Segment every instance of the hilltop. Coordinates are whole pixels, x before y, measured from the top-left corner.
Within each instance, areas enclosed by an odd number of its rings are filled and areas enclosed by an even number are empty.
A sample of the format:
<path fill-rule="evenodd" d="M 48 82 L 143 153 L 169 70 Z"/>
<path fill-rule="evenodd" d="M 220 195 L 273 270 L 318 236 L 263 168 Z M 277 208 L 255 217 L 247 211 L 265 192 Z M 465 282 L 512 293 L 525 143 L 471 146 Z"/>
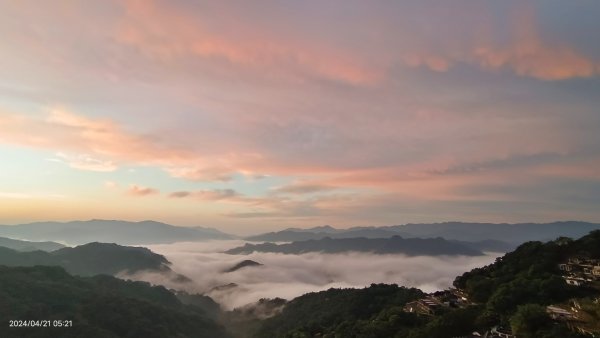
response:
<path fill-rule="evenodd" d="M 121 246 L 116 244 L 100 243 L 91 243 L 71 248 L 64 248 L 51 252 L 38 251 L 26 252 L 20 252 L 0 246 L 0 265 L 13 266 L 33 266 L 37 265 L 52 266 L 60 266 L 70 273 L 82 276 L 91 276 L 101 274 L 116 275 L 121 273 L 129 274 L 141 271 L 153 271 L 175 276 L 177 275 L 170 268 L 170 262 L 163 256 L 155 253 L 146 248 Z"/>
<path fill-rule="evenodd" d="M 40 250 L 43 251 L 53 251 L 67 247 L 59 243 L 47 241 L 40 242 L 26 241 L 8 238 L 0 237 L 0 247 L 4 247 L 23 252 Z"/>

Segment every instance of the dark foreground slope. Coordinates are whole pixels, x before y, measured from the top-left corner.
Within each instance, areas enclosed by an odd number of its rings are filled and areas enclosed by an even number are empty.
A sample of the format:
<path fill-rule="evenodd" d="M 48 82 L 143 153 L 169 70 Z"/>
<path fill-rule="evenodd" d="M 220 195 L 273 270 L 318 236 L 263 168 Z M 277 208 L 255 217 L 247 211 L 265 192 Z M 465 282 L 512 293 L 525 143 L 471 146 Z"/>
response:
<path fill-rule="evenodd" d="M 357 337 L 362 336 L 360 331 L 355 331 L 358 325 L 370 322 L 376 318 L 394 316 L 395 320 L 407 325 L 382 328 L 378 331 L 378 335 L 367 335 L 363 337 L 393 337 L 394 332 L 400 334 L 409 332 L 411 328 L 422 324 L 423 320 L 412 314 L 402 312 L 402 307 L 407 303 L 426 295 L 418 289 L 399 287 L 395 285 L 374 284 L 367 288 L 361 289 L 330 289 L 326 291 L 306 294 L 295 299 L 288 303 L 280 314 L 265 320 L 255 337 L 329 337 Z"/>
<path fill-rule="evenodd" d="M 460 243 L 447 241 L 441 238 L 431 238 L 427 239 L 413 238 L 406 239 L 399 236 L 394 236 L 390 238 L 355 238 L 333 239 L 328 237 L 317 240 L 300 241 L 283 244 L 266 243 L 260 244 L 246 244 L 243 246 L 231 249 L 225 252 L 231 254 L 249 254 L 253 252 L 269 252 L 289 254 L 299 254 L 311 252 L 333 253 L 350 252 L 368 252 L 378 254 L 402 254 L 414 256 L 415 255 L 467 255 L 471 256 L 482 255 L 481 251 L 472 248 Z"/>
<path fill-rule="evenodd" d="M 564 322 L 552 321 L 546 312 L 546 305 L 561 305 L 568 308 L 568 302 L 574 300 L 581 304 L 588 304 L 580 312 L 587 311 L 591 322 L 600 322 L 600 287 L 597 282 L 578 287 L 567 285 L 557 265 L 574 257 L 584 257 L 588 259 L 600 259 L 600 231 L 595 231 L 578 240 L 562 238 L 547 243 L 528 242 L 488 266 L 468 272 L 456 279 L 455 286 L 466 292 L 469 302 L 458 306 L 441 306 L 434 316 L 421 316 L 404 311 L 403 306 L 409 301 L 422 296 L 421 291 L 389 285 L 375 285 L 361 290 L 351 289 L 332 289 L 322 292 L 306 294 L 290 301 L 281 313 L 264 321 L 254 337 L 377 337 L 434 338 L 467 337 L 474 331 L 485 332 L 496 326 L 512 327 L 519 338 L 556 338 L 585 337 L 570 330 Z"/>
<path fill-rule="evenodd" d="M 228 337 L 224 329 L 213 321 L 199 308 L 184 305 L 170 292 L 162 287 L 152 287 L 148 283 L 125 281 L 108 276 L 100 276 L 88 278 L 71 276 L 60 267 L 10 267 L 0 266 L 0 317 L 4 321 L 0 327 L 0 337 L 25 337 L 29 338 L 56 337 L 76 337 L 99 338 L 130 337 L 160 338 L 167 337 Z M 50 320 L 50 327 L 9 327 L 8 319 L 41 321 Z M 66 320 L 69 327 L 54 327 L 54 320 Z"/>

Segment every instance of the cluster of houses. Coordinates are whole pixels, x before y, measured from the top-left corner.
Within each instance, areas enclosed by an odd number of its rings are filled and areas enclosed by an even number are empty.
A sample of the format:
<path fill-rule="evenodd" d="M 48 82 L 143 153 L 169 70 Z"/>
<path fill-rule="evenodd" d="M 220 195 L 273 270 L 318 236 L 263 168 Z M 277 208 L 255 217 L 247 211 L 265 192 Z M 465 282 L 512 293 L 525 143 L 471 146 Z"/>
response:
<path fill-rule="evenodd" d="M 496 326 L 487 331 L 482 333 L 476 332 L 474 332 L 467 336 L 457 337 L 452 337 L 455 338 L 517 338 L 517 336 L 513 335 L 510 329 L 509 329 L 502 327 Z"/>
<path fill-rule="evenodd" d="M 576 257 L 571 257 L 567 262 L 559 264 L 558 267 L 562 272 L 562 276 L 565 280 L 567 284 L 575 286 L 592 286 L 598 288 L 600 285 L 600 259 L 595 259 Z M 561 307 L 557 306 L 547 306 L 547 312 L 552 319 L 565 322 L 572 330 L 595 337 L 600 337 L 600 323 L 592 323 L 581 310 L 581 306 L 577 300 L 571 300 L 568 306 Z M 600 297 L 594 303 L 600 303 Z"/>
<path fill-rule="evenodd" d="M 459 289 L 453 289 L 453 288 L 429 294 L 427 297 L 405 304 L 404 311 L 432 317 L 438 315 L 446 308 L 462 308 L 471 305 L 465 292 Z M 600 337 L 599 329 L 595 324 L 591 324 L 583 315 L 580 304 L 576 300 L 572 300 L 567 307 L 562 307 L 557 305 L 547 306 L 546 311 L 553 320 L 565 322 L 569 328 L 580 333 L 587 334 L 593 337 Z M 493 338 L 517 338 L 512 333 L 510 328 L 498 327 L 494 327 L 484 333 L 474 332 L 470 335 L 456 338 L 474 338 L 478 337 Z M 569 263 L 572 267 L 576 264 L 583 264 L 586 268 L 590 261 L 578 261 L 581 263 Z M 594 301 L 600 304 L 600 297 Z M 592 265 L 591 271 L 597 271 L 592 268 L 596 265 Z M 577 269 L 581 268 L 582 272 L 584 267 L 579 266 Z"/>
<path fill-rule="evenodd" d="M 431 316 L 433 317 L 441 312 L 446 308 L 463 308 L 473 304 L 474 303 L 469 302 L 467 295 L 463 290 L 452 288 L 430 294 L 426 297 L 406 304 L 404 308 L 405 312 L 415 313 L 420 315 Z M 474 332 L 467 336 L 454 338 L 474 338 L 478 337 L 493 338 L 516 338 L 516 336 L 512 334 L 509 328 L 495 327 L 484 333 Z"/>
<path fill-rule="evenodd" d="M 434 316 L 440 312 L 443 308 L 460 308 L 469 305 L 469 303 L 466 294 L 461 290 L 453 288 L 441 291 L 438 291 L 423 298 L 406 304 L 404 308 L 405 312 L 415 313 L 428 316 Z"/>
<path fill-rule="evenodd" d="M 600 323 L 595 323 L 593 319 L 587 318 L 588 317 L 585 313 L 581 311 L 581 304 L 576 300 L 571 300 L 568 307 L 562 307 L 554 305 L 550 306 L 547 306 L 546 311 L 553 320 L 565 322 L 571 330 L 594 337 L 600 337 Z M 594 301 L 597 305 L 600 301 L 600 297 Z"/>
<path fill-rule="evenodd" d="M 565 263 L 559 264 L 559 268 L 563 273 L 563 277 L 569 285 L 582 286 L 595 281 L 600 281 L 600 260 L 596 259 L 576 258 L 571 258 Z"/>
<path fill-rule="evenodd" d="M 408 303 L 404 307 L 404 311 L 432 317 L 438 315 L 446 308 L 462 308 L 471 305 L 465 292 L 459 289 L 453 288 L 436 292 L 428 295 L 424 298 Z M 581 310 L 581 306 L 576 300 L 572 300 L 568 306 L 559 306 L 557 305 L 547 306 L 546 311 L 553 320 L 565 322 L 569 328 L 580 333 L 589 335 L 592 337 L 600 337 L 600 323 L 590 323 Z M 576 286 L 581 286 L 593 283 L 600 287 L 600 259 L 575 258 L 571 258 L 565 263 L 559 264 L 559 269 L 563 272 L 562 276 L 568 284 Z M 494 338 L 517 338 L 512 333 L 509 328 L 495 327 L 483 333 L 473 332 L 471 335 L 457 338 L 473 338 L 477 337 Z M 600 305 L 600 297 L 594 301 Z"/>

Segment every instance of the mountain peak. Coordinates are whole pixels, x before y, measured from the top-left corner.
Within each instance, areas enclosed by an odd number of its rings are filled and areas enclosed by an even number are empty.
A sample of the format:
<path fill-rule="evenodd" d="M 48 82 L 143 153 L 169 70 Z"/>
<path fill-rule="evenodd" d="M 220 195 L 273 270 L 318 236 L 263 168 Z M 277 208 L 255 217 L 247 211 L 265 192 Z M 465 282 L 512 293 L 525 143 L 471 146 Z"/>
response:
<path fill-rule="evenodd" d="M 225 273 L 237 271 L 238 270 L 247 267 L 256 266 L 260 266 L 264 265 L 260 263 L 252 260 L 244 260 L 240 262 L 228 269 L 224 270 Z"/>

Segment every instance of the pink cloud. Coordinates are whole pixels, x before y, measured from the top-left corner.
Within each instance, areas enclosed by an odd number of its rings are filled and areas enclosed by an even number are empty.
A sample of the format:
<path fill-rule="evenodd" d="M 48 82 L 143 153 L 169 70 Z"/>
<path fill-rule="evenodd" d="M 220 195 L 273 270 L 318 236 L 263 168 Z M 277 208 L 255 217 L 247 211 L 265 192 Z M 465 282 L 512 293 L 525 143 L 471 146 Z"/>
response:
<path fill-rule="evenodd" d="M 455 41 L 427 45 L 429 41 L 419 42 L 427 46 L 405 53 L 402 58 L 406 64 L 412 67 L 424 66 L 434 71 L 445 72 L 457 63 L 465 63 L 478 66 L 482 69 L 494 71 L 505 68 L 512 70 L 517 75 L 536 78 L 543 80 L 561 80 L 580 77 L 592 77 L 600 74 L 600 61 L 584 55 L 580 53 L 564 42 L 547 42 L 543 40 L 537 29 L 536 13 L 532 7 L 526 4 L 518 4 L 508 19 L 508 27 L 511 32 L 511 38 L 507 45 L 500 45 L 494 42 L 494 31 L 488 24 L 475 28 L 480 33 L 467 35 L 463 37 L 454 37 Z M 479 9 L 484 12 L 489 10 Z"/>
<path fill-rule="evenodd" d="M 235 169 L 230 167 L 211 167 L 195 166 L 183 166 L 168 168 L 166 169 L 169 174 L 174 177 L 182 178 L 194 181 L 217 181 L 226 182 L 232 180 L 232 175 L 235 171 Z"/>
<path fill-rule="evenodd" d="M 529 6 L 513 17 L 514 36 L 512 44 L 507 48 L 499 48 L 488 45 L 478 46 L 474 49 L 473 57 L 483 68 L 496 69 L 507 66 L 513 69 L 517 75 L 528 76 L 544 80 L 560 80 L 577 77 L 590 77 L 600 74 L 600 63 L 579 53 L 565 43 L 547 43 L 542 40 L 536 28 L 537 23 L 534 10 Z"/>
<path fill-rule="evenodd" d="M 69 155 L 62 153 L 58 153 L 57 156 L 63 161 L 71 167 L 75 169 L 92 171 L 105 172 L 112 172 L 118 169 L 116 164 L 112 161 L 108 160 L 104 160 L 98 159 L 86 154 L 81 154 L 74 156 Z"/>
<path fill-rule="evenodd" d="M 186 191 L 179 191 L 171 193 L 168 197 L 175 198 L 192 198 L 200 200 L 215 201 L 221 201 L 225 200 L 230 201 L 239 201 L 241 196 L 241 195 L 232 189 L 216 189 L 212 190 Z"/>
<path fill-rule="evenodd" d="M 287 185 L 276 187 L 273 190 L 274 193 L 283 194 L 306 194 L 323 192 L 327 192 L 336 189 L 336 187 L 330 185 L 324 184 L 317 182 L 296 182 Z"/>
<path fill-rule="evenodd" d="M 163 142 L 160 137 L 135 134 L 125 130 L 119 125 L 108 119 L 98 120 L 63 110 L 50 110 L 47 115 L 31 116 L 0 112 L 0 141 L 7 143 L 52 150 L 58 152 L 62 160 L 72 167 L 77 169 L 99 171 L 115 171 L 120 163 L 132 163 L 140 165 L 155 165 L 162 166 L 171 171 L 174 177 L 182 177 L 192 179 L 199 179 L 200 172 L 205 169 L 185 169 L 191 165 L 202 166 L 199 156 L 193 151 L 184 147 Z M 230 172 L 213 169 L 208 171 L 207 179 L 214 180 L 218 178 L 225 179 Z M 172 167 L 179 164 L 180 169 Z"/>
<path fill-rule="evenodd" d="M 63 110 L 52 109 L 46 116 L 31 116 L 6 113 L 0 113 L 4 121 L 0 126 L 1 135 L 0 139 L 8 143 L 15 143 L 35 147 L 60 150 L 69 150 L 74 152 L 89 153 L 121 160 L 125 159 L 143 162 L 146 161 L 150 162 L 157 158 L 168 159 L 175 161 L 182 159 L 191 154 L 187 151 L 163 144 L 160 141 L 125 131 L 117 124 L 109 120 L 97 120 Z M 87 155 L 81 155 L 84 162 Z"/>
<path fill-rule="evenodd" d="M 120 42 L 137 48 L 145 54 L 168 62 L 172 62 L 188 57 L 196 57 L 206 59 L 221 59 L 231 64 L 252 69 L 273 75 L 293 78 L 302 77 L 301 73 L 305 72 L 321 78 L 343 82 L 354 85 L 367 85 L 377 82 L 380 76 L 379 71 L 371 67 L 343 52 L 313 43 L 292 41 L 288 38 L 279 38 L 275 35 L 267 36 L 255 31 L 248 32 L 249 26 L 244 26 L 245 22 L 231 23 L 237 25 L 237 36 L 216 33 L 196 18 L 172 6 L 152 1 L 128 0 L 126 4 L 126 16 L 119 27 L 116 39 Z"/>
<path fill-rule="evenodd" d="M 157 190 L 157 189 L 135 185 L 130 185 L 130 186 L 127 191 L 127 194 L 133 196 L 137 196 L 137 197 L 153 195 L 161 193 Z"/>

